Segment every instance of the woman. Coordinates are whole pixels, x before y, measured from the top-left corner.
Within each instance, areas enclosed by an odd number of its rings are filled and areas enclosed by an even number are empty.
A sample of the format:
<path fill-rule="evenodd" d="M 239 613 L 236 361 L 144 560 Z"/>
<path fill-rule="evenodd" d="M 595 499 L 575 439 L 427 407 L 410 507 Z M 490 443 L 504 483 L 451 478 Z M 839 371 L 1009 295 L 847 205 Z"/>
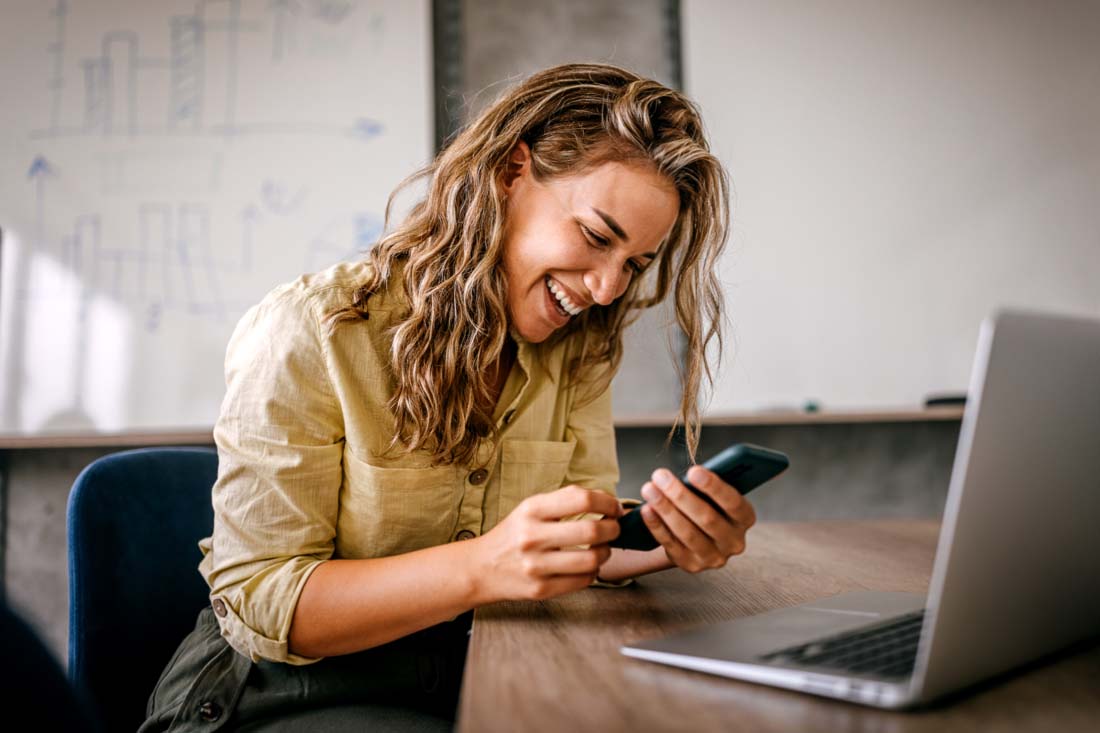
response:
<path fill-rule="evenodd" d="M 692 467 L 691 481 L 718 500 L 726 515 L 714 511 L 663 468 L 641 490 L 650 501 L 643 517 L 661 546 L 647 553 L 608 548 L 623 508 L 614 496 L 618 478 L 608 385 L 622 357 L 622 331 L 641 308 L 654 306 L 674 289 L 677 318 L 689 342 L 681 411 L 692 456 L 698 439 L 696 396 L 708 342 L 718 334 L 722 298 L 712 271 L 725 240 L 728 215 L 726 174 L 707 148 L 697 110 L 680 94 L 622 69 L 604 65 L 565 65 L 537 73 L 493 104 L 441 152 L 433 164 L 404 183 L 427 177 L 428 195 L 361 262 L 344 263 L 276 288 L 241 319 L 226 351 L 227 392 L 215 430 L 221 467 L 213 492 L 215 532 L 200 543 L 211 600 L 151 695 L 145 730 L 278 729 L 384 720 L 416 728 L 453 721 L 472 608 L 503 599 L 546 599 L 593 585 L 621 587 L 640 575 L 678 566 L 691 573 L 720 566 L 743 549 L 754 511 L 733 489 L 700 467 Z"/>

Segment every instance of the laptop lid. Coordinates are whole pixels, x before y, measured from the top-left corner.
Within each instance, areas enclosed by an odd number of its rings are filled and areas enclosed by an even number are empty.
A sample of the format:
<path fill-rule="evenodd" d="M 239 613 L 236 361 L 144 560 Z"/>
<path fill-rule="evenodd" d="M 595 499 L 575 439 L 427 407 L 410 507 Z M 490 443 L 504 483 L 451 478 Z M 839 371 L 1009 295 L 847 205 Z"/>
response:
<path fill-rule="evenodd" d="M 921 700 L 928 700 L 1011 668 L 1100 632 L 1100 321 L 1006 310 L 997 312 L 982 324 L 929 594 L 927 616 L 913 680 Z"/>

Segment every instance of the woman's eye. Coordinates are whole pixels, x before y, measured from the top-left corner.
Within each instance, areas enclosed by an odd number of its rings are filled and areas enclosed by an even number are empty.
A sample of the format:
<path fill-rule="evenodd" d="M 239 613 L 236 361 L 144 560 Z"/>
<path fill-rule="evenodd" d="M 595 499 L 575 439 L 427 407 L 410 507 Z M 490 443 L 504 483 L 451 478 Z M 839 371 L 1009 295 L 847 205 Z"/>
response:
<path fill-rule="evenodd" d="M 600 246 L 606 246 L 610 243 L 607 239 L 587 228 L 582 226 L 582 230 L 588 238 Z"/>
<path fill-rule="evenodd" d="M 598 234 L 589 228 L 582 225 L 581 229 L 586 237 L 596 246 L 602 247 L 606 247 L 610 244 L 608 239 Z M 641 274 L 645 267 L 634 261 L 628 261 L 627 268 L 634 274 Z"/>

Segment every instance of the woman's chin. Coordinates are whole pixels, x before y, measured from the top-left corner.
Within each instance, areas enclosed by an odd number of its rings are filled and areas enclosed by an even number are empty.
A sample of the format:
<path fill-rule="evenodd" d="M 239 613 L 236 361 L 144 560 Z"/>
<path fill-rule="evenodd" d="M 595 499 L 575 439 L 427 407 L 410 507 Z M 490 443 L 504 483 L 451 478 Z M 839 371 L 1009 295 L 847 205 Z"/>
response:
<path fill-rule="evenodd" d="M 513 331 L 517 334 L 525 341 L 529 343 L 536 344 L 545 341 L 553 334 L 556 329 L 549 324 L 545 323 L 535 323 L 513 322 Z"/>
<path fill-rule="evenodd" d="M 541 343 L 547 340 L 553 333 L 552 329 L 543 328 L 533 331 L 522 329 L 517 329 L 519 336 L 528 343 L 535 344 Z"/>

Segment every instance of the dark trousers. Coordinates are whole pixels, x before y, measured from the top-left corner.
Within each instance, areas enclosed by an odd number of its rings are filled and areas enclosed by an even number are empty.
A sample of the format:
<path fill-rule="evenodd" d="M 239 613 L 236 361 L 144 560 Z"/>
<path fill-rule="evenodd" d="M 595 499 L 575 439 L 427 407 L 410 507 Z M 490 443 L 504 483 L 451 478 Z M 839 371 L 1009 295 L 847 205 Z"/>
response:
<path fill-rule="evenodd" d="M 453 729 L 473 612 L 378 647 L 352 654 L 325 658 L 311 665 L 293 665 L 265 661 L 253 662 L 233 649 L 222 637 L 211 608 L 201 610 L 194 630 L 185 638 L 166 667 L 147 705 L 147 719 L 138 733 L 208 731 L 279 731 L 306 730 L 310 733 L 325 733 L 349 730 L 448 731 Z"/>

